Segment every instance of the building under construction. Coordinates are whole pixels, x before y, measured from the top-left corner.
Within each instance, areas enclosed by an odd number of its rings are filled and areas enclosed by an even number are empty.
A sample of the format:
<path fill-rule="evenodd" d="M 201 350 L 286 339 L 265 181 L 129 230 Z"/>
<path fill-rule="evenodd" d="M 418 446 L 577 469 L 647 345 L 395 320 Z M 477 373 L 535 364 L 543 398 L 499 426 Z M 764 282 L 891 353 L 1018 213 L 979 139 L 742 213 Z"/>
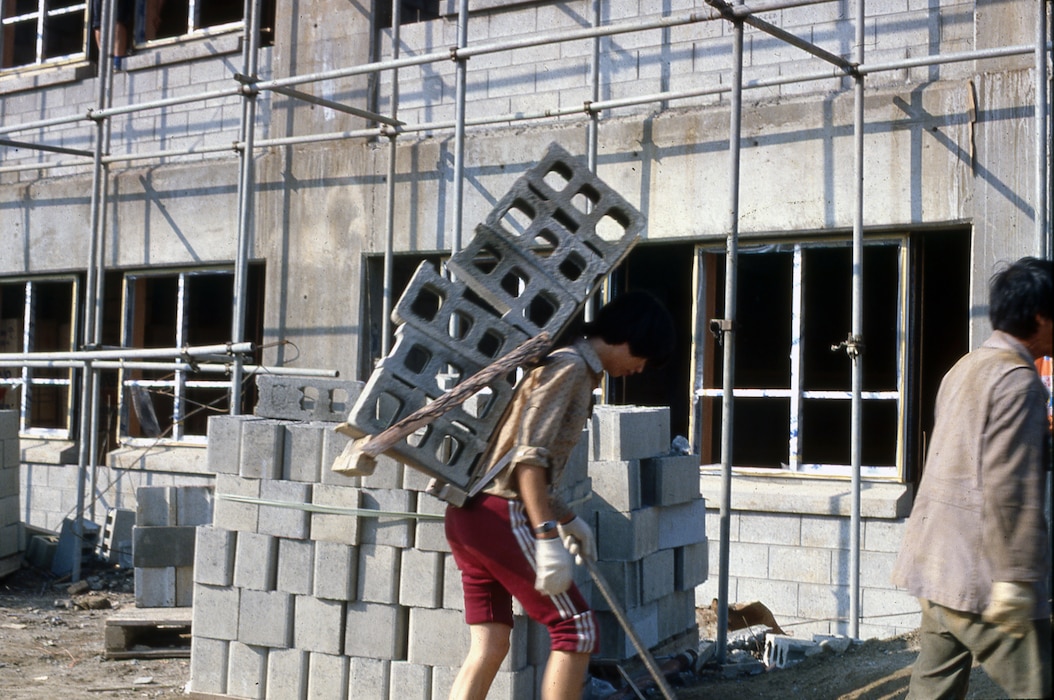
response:
<path fill-rule="evenodd" d="M 20 483 L 14 539 L 28 527 L 58 532 L 71 517 L 101 523 L 111 509 L 132 508 L 140 486 L 213 486 L 207 446 L 209 417 L 253 414 L 259 374 L 365 381 L 393 343 L 392 308 L 421 261 L 442 265 L 465 246 L 501 196 L 557 142 L 639 210 L 648 221 L 642 238 L 600 292 L 648 289 L 665 301 L 678 322 L 679 354 L 660 373 L 606 383 L 605 403 L 669 407 L 669 440 L 682 435 L 699 458 L 710 572 L 695 597 L 764 601 L 781 621 L 808 631 L 868 637 L 915 628 L 918 604 L 887 581 L 921 467 L 938 382 L 946 369 L 987 335 L 986 282 L 1001 263 L 1026 255 L 1050 258 L 1050 3 L 1039 0 L 769 0 L 744 4 L 710 0 L 419 0 L 294 4 L 273 0 L 139 2 L 127 27 L 120 1 L 103 0 L 97 40 L 89 2 L 28 0 L 0 5 L 0 409 L 18 412 Z M 523 231 L 534 213 L 512 209 L 504 225 Z"/>

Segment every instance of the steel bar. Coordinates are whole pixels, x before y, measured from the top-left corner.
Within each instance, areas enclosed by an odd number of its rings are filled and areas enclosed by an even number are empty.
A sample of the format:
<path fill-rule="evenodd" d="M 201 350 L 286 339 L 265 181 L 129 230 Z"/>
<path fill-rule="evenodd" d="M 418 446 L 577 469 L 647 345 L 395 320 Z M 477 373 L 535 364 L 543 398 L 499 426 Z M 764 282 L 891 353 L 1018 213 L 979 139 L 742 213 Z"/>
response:
<path fill-rule="evenodd" d="M 147 371 L 174 371 L 226 374 L 230 374 L 230 364 L 165 362 L 145 362 L 117 360 L 35 360 L 17 361 L 5 360 L 0 362 L 0 367 L 16 367 L 66 369 L 82 368 L 90 361 L 95 368 L 102 370 L 109 369 Z M 301 369 L 291 367 L 257 365 L 243 365 L 243 373 L 248 374 L 269 374 L 279 376 L 339 377 L 339 370 Z M 12 381 L 0 380 L 0 384 L 22 384 L 23 380 Z"/>
<path fill-rule="evenodd" d="M 452 51 L 452 57 L 456 62 L 455 99 L 454 152 L 452 213 L 450 251 L 452 256 L 458 253 L 462 249 L 463 225 L 464 189 L 465 125 L 467 93 L 467 58 L 459 55 Z M 468 23 L 469 19 L 468 0 L 459 0 L 457 32 L 457 51 L 464 49 L 468 42 Z"/>
<path fill-rule="evenodd" d="M 860 594 L 861 489 L 861 465 L 862 359 L 860 349 L 863 330 L 863 232 L 865 171 L 864 148 L 865 124 L 864 117 L 865 75 L 857 74 L 854 81 L 854 212 L 853 221 L 851 325 L 850 338 L 846 345 L 846 351 L 851 362 L 851 383 L 852 393 L 850 417 L 851 502 L 850 525 L 850 577 L 849 636 L 855 639 L 859 636 Z M 857 64 L 864 62 L 865 17 L 864 8 L 865 0 L 857 0 L 856 35 Z"/>
<path fill-rule="evenodd" d="M 7 146 L 17 148 L 23 148 L 47 152 L 88 157 L 92 157 L 93 153 L 92 151 L 40 144 L 31 143 L 6 139 L 0 139 L 0 146 Z"/>
<path fill-rule="evenodd" d="M 240 154 L 241 159 L 238 186 L 238 222 L 231 332 L 231 341 L 242 342 L 245 334 L 246 298 L 248 291 L 248 263 L 254 223 L 253 210 L 255 199 L 254 144 L 256 125 L 257 91 L 246 91 L 243 95 L 241 131 L 245 147 Z M 244 75 L 255 77 L 258 70 L 258 50 L 260 37 L 259 22 L 261 0 L 245 0 L 244 8 L 245 26 L 243 61 Z M 242 384 L 242 357 L 235 356 L 231 378 L 229 411 L 232 416 L 241 413 Z"/>
<path fill-rule="evenodd" d="M 296 99 L 327 108 L 372 120 L 392 126 L 399 126 L 403 122 L 366 110 L 357 108 L 334 101 L 319 97 L 288 87 L 272 87 L 271 91 Z"/>
<path fill-rule="evenodd" d="M 729 232 L 726 241 L 725 298 L 724 322 L 722 330 L 723 366 L 723 388 L 721 426 L 721 454 L 722 472 L 719 519 L 719 569 L 716 656 L 719 663 L 725 663 L 727 655 L 729 561 L 730 557 L 733 417 L 735 341 L 735 326 L 737 299 L 740 160 L 741 156 L 743 46 L 744 32 L 742 23 L 736 21 L 733 25 L 733 75 L 730 105 L 729 164 L 730 195 L 728 217 Z"/>
<path fill-rule="evenodd" d="M 23 353 L 0 353 L 0 361 L 15 360 L 119 360 L 127 358 L 152 358 L 193 357 L 206 355 L 253 352 L 253 345 L 250 341 L 241 343 L 229 343 L 200 346 L 188 346 L 180 348 L 117 348 L 82 351 L 58 351 Z"/>

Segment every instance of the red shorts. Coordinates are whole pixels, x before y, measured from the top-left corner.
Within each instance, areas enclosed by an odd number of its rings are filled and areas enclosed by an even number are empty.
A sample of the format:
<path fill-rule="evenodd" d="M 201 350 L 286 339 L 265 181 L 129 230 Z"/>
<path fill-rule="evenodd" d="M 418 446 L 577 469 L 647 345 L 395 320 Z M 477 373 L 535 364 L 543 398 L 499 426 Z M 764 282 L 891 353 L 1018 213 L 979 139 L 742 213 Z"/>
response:
<path fill-rule="evenodd" d="M 517 599 L 531 618 L 545 625 L 549 632 L 552 650 L 595 653 L 599 646 L 599 633 L 595 616 L 575 585 L 558 596 L 549 596 L 535 590 L 535 540 L 522 503 L 482 493 L 461 508 L 450 506 L 446 510 L 445 531 L 456 562 L 462 574 L 466 621 L 470 624 L 494 622 L 513 627 L 512 596 Z"/>

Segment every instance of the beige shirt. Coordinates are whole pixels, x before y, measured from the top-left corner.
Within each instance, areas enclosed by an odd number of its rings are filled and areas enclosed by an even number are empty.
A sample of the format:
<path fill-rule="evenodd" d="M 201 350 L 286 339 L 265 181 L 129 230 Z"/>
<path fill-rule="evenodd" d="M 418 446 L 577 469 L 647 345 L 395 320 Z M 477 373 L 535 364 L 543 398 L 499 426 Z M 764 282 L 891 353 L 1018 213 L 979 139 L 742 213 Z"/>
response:
<path fill-rule="evenodd" d="M 539 465 L 547 470 L 551 505 L 555 518 L 561 519 L 570 514 L 569 508 L 553 494 L 553 488 L 558 484 L 569 455 L 581 438 L 585 424 L 592 412 L 593 392 L 599 384 L 603 370 L 601 361 L 587 340 L 579 339 L 572 346 L 559 349 L 551 353 L 522 379 L 506 413 L 493 435 L 491 443 L 482 463 L 487 470 L 511 450 L 511 461 L 482 492 L 510 499 L 520 499 L 513 473 L 517 464 Z"/>
<path fill-rule="evenodd" d="M 988 606 L 993 581 L 1034 582 L 1037 601 L 1034 618 L 1049 616 L 1047 584 L 1050 563 L 1044 500 L 1047 459 L 1046 391 L 1038 377 L 1031 356 L 1021 343 L 1006 333 L 995 331 L 982 347 L 962 358 L 945 376 L 938 392 L 934 427 L 917 498 L 904 531 L 903 543 L 893 571 L 892 582 L 919 597 L 959 611 L 980 613 Z"/>

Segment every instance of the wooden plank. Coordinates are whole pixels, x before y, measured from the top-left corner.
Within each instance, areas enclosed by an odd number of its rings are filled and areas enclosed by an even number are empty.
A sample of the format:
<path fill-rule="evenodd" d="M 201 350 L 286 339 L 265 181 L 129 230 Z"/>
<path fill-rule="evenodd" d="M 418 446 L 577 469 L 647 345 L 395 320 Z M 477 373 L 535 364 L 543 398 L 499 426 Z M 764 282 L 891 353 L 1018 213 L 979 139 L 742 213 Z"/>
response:
<path fill-rule="evenodd" d="M 104 627 L 105 659 L 154 658 L 188 658 L 190 654 L 192 608 L 186 607 L 167 608 L 132 608 L 116 612 L 106 620 Z"/>

